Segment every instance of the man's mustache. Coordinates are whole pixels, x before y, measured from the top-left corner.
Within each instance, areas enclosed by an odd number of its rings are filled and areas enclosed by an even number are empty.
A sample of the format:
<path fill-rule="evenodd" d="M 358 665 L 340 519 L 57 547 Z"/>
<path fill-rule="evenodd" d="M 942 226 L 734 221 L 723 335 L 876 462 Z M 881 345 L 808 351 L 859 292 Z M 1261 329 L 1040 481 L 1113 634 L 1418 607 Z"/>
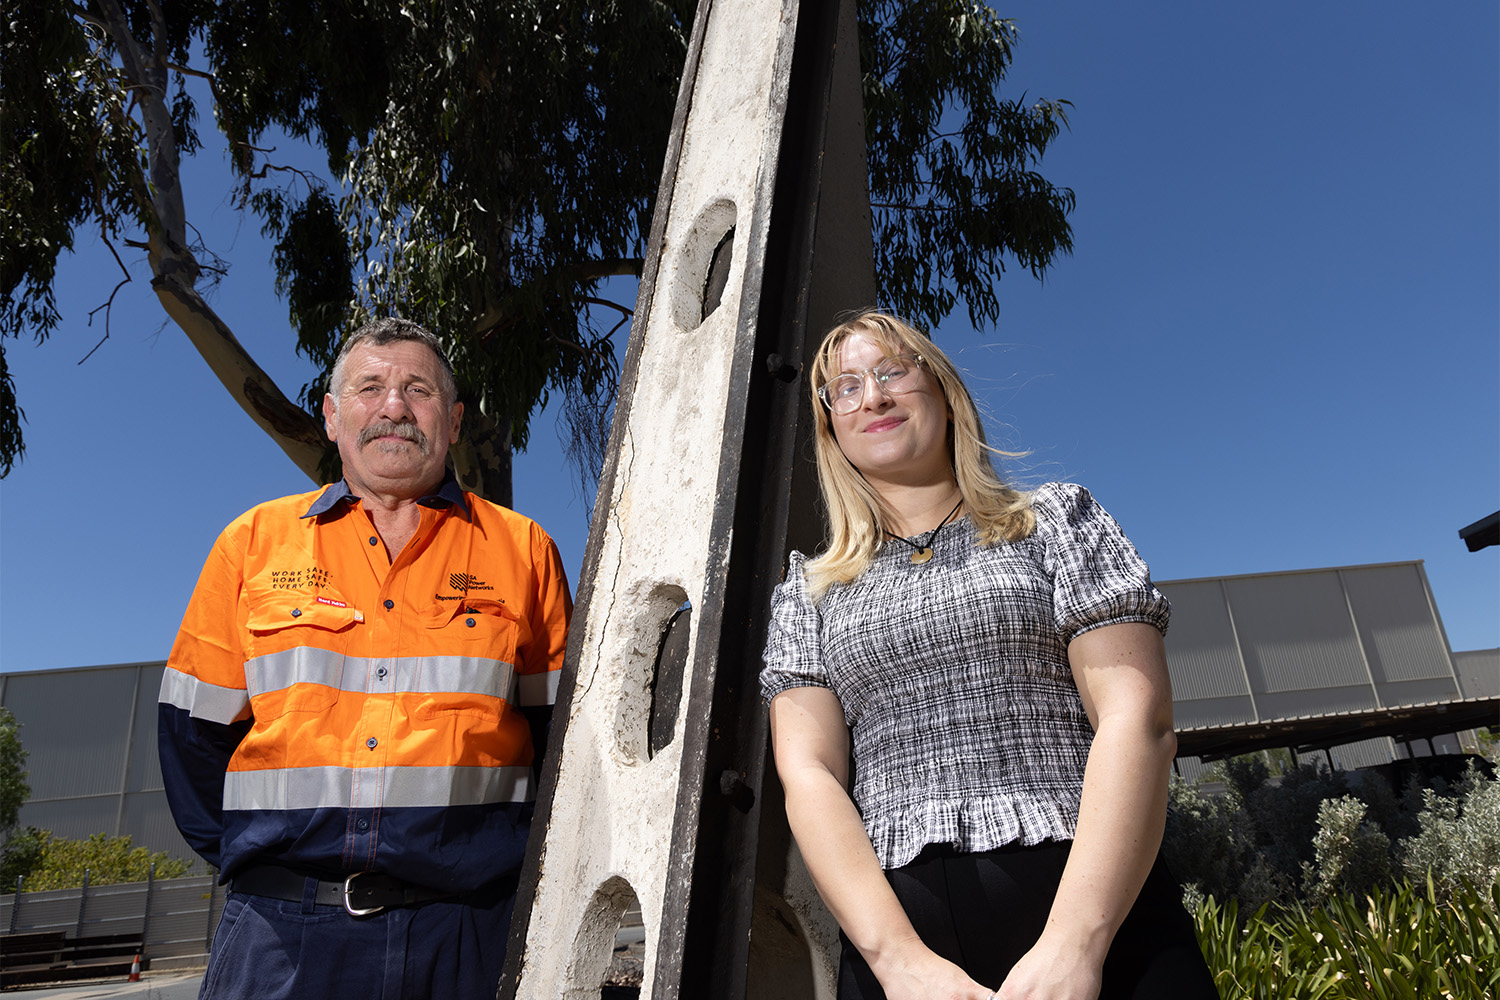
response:
<path fill-rule="evenodd" d="M 358 437 L 358 445 L 362 447 L 374 441 L 378 438 L 394 436 L 410 442 L 417 446 L 422 455 L 426 456 L 430 451 L 429 441 L 424 433 L 414 424 L 400 423 L 384 420 L 368 426 L 361 431 Z"/>

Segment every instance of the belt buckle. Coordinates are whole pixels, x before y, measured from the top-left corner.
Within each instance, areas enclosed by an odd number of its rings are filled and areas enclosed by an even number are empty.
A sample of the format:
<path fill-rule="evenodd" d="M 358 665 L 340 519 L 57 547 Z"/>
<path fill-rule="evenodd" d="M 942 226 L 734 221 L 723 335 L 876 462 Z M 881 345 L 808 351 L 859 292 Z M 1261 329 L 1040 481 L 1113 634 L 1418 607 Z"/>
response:
<path fill-rule="evenodd" d="M 366 872 L 360 872 L 349 875 L 344 882 L 342 898 L 344 908 L 352 916 L 365 916 L 377 914 L 387 909 L 387 905 L 378 905 L 366 908 L 355 907 L 351 902 L 351 895 L 355 890 L 355 880 L 372 873 Z"/>

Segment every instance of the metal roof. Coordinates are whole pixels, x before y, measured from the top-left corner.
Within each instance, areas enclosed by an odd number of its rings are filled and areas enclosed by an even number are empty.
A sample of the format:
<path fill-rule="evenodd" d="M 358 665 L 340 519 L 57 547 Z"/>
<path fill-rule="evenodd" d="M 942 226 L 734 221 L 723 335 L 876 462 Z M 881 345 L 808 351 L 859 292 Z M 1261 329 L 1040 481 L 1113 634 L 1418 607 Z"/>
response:
<path fill-rule="evenodd" d="M 1315 750 L 1382 736 L 1403 740 L 1425 738 L 1500 722 L 1500 679 L 1492 686 L 1483 682 L 1495 661 L 1482 651 L 1456 657 L 1450 649 L 1421 561 L 1413 561 L 1159 582 L 1174 608 L 1167 640 L 1180 756 L 1221 757 L 1271 747 Z M 1456 663 L 1465 663 L 1462 680 Z"/>
<path fill-rule="evenodd" d="M 1399 742 L 1408 742 L 1500 723 L 1500 697 L 1483 697 L 1418 705 L 1389 707 L 1282 719 L 1235 723 L 1230 725 L 1177 729 L 1178 755 L 1213 760 L 1268 748 L 1292 747 L 1298 753 L 1317 751 L 1375 737 L 1389 737 Z"/>
<path fill-rule="evenodd" d="M 1460 529 L 1458 533 L 1470 552 L 1477 551 L 1489 546 L 1500 545 L 1500 510 L 1490 515 Z"/>

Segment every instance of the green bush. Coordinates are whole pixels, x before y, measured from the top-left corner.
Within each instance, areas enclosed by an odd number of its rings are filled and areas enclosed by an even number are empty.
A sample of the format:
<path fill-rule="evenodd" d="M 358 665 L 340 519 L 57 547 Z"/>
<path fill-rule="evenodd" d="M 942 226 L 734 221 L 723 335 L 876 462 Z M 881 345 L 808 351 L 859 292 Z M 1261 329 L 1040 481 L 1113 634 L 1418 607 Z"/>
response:
<path fill-rule="evenodd" d="M 1464 778 L 1450 786 L 1438 779 L 1429 790 L 1410 783 L 1398 797 L 1383 780 L 1359 773 L 1332 773 L 1309 764 L 1294 768 L 1273 779 L 1264 761 L 1254 756 L 1225 761 L 1219 772 L 1228 789 L 1224 795 L 1205 796 L 1192 784 L 1173 779 L 1163 850 L 1190 903 L 1203 898 L 1234 899 L 1249 913 L 1268 903 L 1274 908 L 1313 905 L 1338 894 L 1364 894 L 1393 885 L 1399 875 L 1423 883 L 1430 873 L 1442 899 L 1464 882 L 1487 886 L 1500 877 L 1500 782 L 1469 768 Z"/>
<path fill-rule="evenodd" d="M 151 852 L 143 847 L 133 847 L 130 836 L 111 837 L 101 833 L 82 840 L 55 838 L 50 831 L 27 828 L 14 834 L 6 844 L 0 860 L 0 878 L 6 878 L 3 891 L 14 891 L 17 876 L 24 876 L 23 891 L 38 891 L 82 886 L 86 870 L 90 885 L 145 881 L 155 865 L 155 878 L 175 878 L 186 874 L 191 862 L 172 857 L 165 852 Z"/>
<path fill-rule="evenodd" d="M 1200 944 L 1224 1000 L 1430 1000 L 1493 1000 L 1500 982 L 1500 886 L 1492 886 L 1486 894 L 1464 884 L 1444 902 L 1430 881 L 1420 893 L 1408 883 L 1361 898 L 1351 894 L 1331 896 L 1322 907 L 1310 910 L 1298 904 L 1275 915 L 1265 905 L 1246 918 L 1235 900 L 1222 905 L 1210 896 L 1198 907 L 1195 918 Z"/>
<path fill-rule="evenodd" d="M 1243 863 L 1249 849 L 1243 841 L 1229 797 L 1203 796 L 1194 784 L 1174 778 L 1169 787 L 1169 803 L 1163 847 L 1173 872 L 1199 896 L 1209 895 L 1225 898 L 1234 897 L 1241 888 L 1245 873 Z"/>
<path fill-rule="evenodd" d="M 1322 801 L 1318 815 L 1318 830 L 1313 839 L 1315 864 L 1304 864 L 1304 893 L 1312 902 L 1320 903 L 1338 894 L 1361 895 L 1379 890 L 1391 882 L 1393 871 L 1390 840 L 1377 825 L 1365 822 L 1367 806 L 1353 795 Z"/>
<path fill-rule="evenodd" d="M 30 875 L 37 867 L 40 862 L 45 842 L 42 837 L 42 832 L 30 826 L 11 833 L 0 853 L 0 893 L 14 891 L 18 877 L 23 878 Z"/>
<path fill-rule="evenodd" d="M 1431 876 L 1442 892 L 1454 891 L 1462 883 L 1488 885 L 1500 879 L 1500 780 L 1486 780 L 1472 766 L 1457 786 L 1453 797 L 1442 797 L 1430 790 L 1423 792 L 1424 807 L 1419 817 L 1420 832 L 1403 842 L 1402 862 L 1409 877 L 1418 880 Z"/>

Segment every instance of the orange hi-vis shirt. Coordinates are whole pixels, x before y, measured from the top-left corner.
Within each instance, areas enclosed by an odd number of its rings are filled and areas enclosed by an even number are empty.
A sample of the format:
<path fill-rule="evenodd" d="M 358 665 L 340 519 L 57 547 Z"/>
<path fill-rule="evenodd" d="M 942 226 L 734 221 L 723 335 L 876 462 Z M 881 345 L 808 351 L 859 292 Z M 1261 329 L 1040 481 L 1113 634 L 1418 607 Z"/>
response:
<path fill-rule="evenodd" d="M 259 505 L 227 526 L 212 549 L 184 618 L 162 682 L 160 739 L 164 781 L 179 826 L 193 848 L 228 875 L 250 864 L 271 863 L 316 873 L 381 871 L 433 888 L 467 892 L 519 867 L 535 792 L 531 714 L 555 701 L 572 602 L 553 540 L 531 520 L 461 491 L 451 479 L 421 503 L 419 528 L 403 549 L 390 559 L 368 515 L 343 484 Z"/>

